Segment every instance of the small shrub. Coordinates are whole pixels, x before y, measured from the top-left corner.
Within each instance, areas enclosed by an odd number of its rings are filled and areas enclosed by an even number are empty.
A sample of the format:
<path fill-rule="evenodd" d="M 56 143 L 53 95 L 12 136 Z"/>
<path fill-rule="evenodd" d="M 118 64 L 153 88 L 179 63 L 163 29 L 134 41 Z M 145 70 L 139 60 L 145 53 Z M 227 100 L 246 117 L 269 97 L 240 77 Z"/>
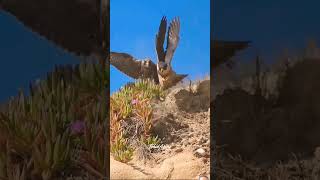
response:
<path fill-rule="evenodd" d="M 152 122 L 151 124 L 153 110 L 150 104 L 152 99 L 158 99 L 163 97 L 164 93 L 161 87 L 157 85 L 152 81 L 148 80 L 138 80 L 138 81 L 129 86 L 126 86 L 119 91 L 113 94 L 110 99 L 110 126 L 111 132 L 110 136 L 111 152 L 116 160 L 124 162 L 131 160 L 133 153 L 134 149 L 131 143 L 137 140 L 142 140 L 145 144 L 159 143 L 158 139 L 151 136 Z"/>

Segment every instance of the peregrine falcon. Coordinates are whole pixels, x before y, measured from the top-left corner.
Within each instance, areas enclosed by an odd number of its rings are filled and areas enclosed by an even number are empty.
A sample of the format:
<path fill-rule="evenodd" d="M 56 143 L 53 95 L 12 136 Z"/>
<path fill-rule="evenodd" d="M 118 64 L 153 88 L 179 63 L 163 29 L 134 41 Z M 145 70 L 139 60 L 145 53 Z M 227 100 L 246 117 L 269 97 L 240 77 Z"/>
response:
<path fill-rule="evenodd" d="M 180 39 L 179 35 L 180 29 L 180 19 L 177 17 L 172 20 L 169 27 L 167 37 L 167 45 L 166 50 L 165 52 L 163 46 L 166 34 L 167 24 L 167 20 L 165 16 L 161 19 L 161 20 L 158 33 L 157 34 L 155 40 L 156 49 L 157 57 L 157 69 L 159 81 L 160 85 L 165 89 L 170 87 L 174 85 L 178 82 L 180 81 L 188 75 L 178 75 L 174 72 L 172 68 L 171 63 L 173 56 L 174 53 L 178 45 Z"/>
<path fill-rule="evenodd" d="M 179 41 L 180 23 L 179 18 L 175 18 L 170 24 L 169 31 L 168 29 L 167 46 L 166 51 L 164 51 L 163 46 L 166 33 L 167 25 L 166 17 L 162 17 L 160 25 L 159 30 L 156 36 L 155 42 L 157 57 L 157 64 L 154 64 L 149 58 L 145 59 L 139 60 L 130 55 L 126 53 L 112 52 L 110 54 L 110 63 L 119 70 L 125 74 L 135 79 L 151 79 L 155 81 L 155 83 L 159 84 L 165 89 L 169 88 L 175 85 L 188 75 L 182 74 L 176 74 L 173 70 L 171 65 L 171 61 L 174 53 Z"/>

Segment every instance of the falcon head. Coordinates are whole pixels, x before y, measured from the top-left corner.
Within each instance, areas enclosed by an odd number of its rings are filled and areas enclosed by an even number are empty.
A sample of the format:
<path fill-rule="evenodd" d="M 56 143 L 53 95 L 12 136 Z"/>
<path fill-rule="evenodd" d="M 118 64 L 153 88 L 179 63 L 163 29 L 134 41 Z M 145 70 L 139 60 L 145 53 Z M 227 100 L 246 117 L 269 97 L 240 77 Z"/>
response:
<path fill-rule="evenodd" d="M 165 62 L 160 61 L 160 62 L 157 63 L 157 70 L 161 76 L 165 76 L 169 74 L 172 70 L 170 64 L 168 64 Z"/>

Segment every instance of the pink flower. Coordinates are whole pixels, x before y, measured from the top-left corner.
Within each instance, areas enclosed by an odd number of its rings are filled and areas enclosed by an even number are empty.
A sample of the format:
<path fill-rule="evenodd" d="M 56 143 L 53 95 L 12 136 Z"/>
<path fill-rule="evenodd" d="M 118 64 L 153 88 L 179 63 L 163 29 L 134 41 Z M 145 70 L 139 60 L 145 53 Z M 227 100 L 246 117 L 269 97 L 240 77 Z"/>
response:
<path fill-rule="evenodd" d="M 85 126 L 85 122 L 80 120 L 76 120 L 78 121 L 73 121 L 75 122 L 71 123 L 70 127 L 72 135 L 73 134 L 80 134 L 84 133 Z"/>
<path fill-rule="evenodd" d="M 138 99 L 133 99 L 131 102 L 132 105 L 135 105 L 139 102 Z"/>

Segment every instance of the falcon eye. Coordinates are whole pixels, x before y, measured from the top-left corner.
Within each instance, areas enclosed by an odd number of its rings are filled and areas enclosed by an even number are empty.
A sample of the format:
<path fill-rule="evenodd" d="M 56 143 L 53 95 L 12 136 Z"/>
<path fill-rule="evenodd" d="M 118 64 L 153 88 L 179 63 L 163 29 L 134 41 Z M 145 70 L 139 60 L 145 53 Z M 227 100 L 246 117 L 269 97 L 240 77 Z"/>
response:
<path fill-rule="evenodd" d="M 164 64 L 163 67 L 164 70 L 168 69 L 167 68 L 167 64 Z"/>

